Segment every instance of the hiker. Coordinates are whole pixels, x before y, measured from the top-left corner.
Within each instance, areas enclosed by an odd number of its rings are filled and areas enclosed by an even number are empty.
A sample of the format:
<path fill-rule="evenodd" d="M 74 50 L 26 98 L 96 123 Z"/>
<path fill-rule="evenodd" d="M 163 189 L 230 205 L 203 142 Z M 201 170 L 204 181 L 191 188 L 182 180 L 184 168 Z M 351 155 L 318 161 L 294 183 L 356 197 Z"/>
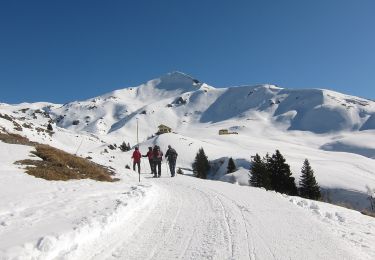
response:
<path fill-rule="evenodd" d="M 160 147 L 156 145 L 155 145 L 153 149 L 153 158 L 154 176 L 152 177 L 160 177 L 161 175 L 161 165 L 163 154 L 161 150 L 160 152 Z"/>
<path fill-rule="evenodd" d="M 140 175 L 140 164 L 141 156 L 142 156 L 140 152 L 139 153 L 139 148 L 137 147 L 135 147 L 135 149 L 133 153 L 131 158 L 133 158 L 133 171 L 135 171 L 135 167 L 137 164 L 138 168 L 138 172 Z"/>
<path fill-rule="evenodd" d="M 168 149 L 165 155 L 165 158 L 167 158 L 171 174 L 171 177 L 174 177 L 175 175 L 176 160 L 178 155 L 175 149 L 170 146 L 172 145 L 168 145 Z"/>
<path fill-rule="evenodd" d="M 151 171 L 151 175 L 152 174 L 156 175 L 154 173 L 153 156 L 153 152 L 152 147 L 148 147 L 148 151 L 146 155 L 142 155 L 142 157 L 148 157 L 149 162 Z"/>

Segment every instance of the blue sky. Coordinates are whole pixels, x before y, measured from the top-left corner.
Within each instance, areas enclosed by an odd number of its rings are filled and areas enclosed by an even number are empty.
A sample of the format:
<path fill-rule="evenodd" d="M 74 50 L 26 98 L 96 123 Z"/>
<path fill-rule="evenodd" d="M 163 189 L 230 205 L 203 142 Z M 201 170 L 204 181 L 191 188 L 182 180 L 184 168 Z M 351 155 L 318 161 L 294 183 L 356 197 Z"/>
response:
<path fill-rule="evenodd" d="M 60 103 L 88 98 L 120 88 L 137 85 L 171 71 L 181 71 L 209 84 L 218 87 L 248 84 L 270 83 L 289 88 L 327 88 L 354 95 L 375 99 L 375 1 L 371 0 L 246 0 L 229 1 L 225 0 L 123 0 L 99 1 L 91 0 L 59 1 L 55 0 L 41 1 L 2 0 L 0 4 L 0 102 L 11 103 L 45 101 Z"/>

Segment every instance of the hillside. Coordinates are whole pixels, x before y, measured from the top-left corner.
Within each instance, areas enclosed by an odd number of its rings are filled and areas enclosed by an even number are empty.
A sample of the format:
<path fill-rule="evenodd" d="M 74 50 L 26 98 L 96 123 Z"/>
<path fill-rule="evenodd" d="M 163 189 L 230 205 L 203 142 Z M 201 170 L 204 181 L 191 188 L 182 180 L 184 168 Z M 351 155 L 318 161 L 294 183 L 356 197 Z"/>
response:
<path fill-rule="evenodd" d="M 58 125 L 62 127 L 88 131 L 97 134 L 108 134 L 131 127 L 136 116 L 145 121 L 151 121 L 158 124 L 161 119 L 166 120 L 175 128 L 183 122 L 210 123 L 216 123 L 231 119 L 245 120 L 249 115 L 261 113 L 274 123 L 279 123 L 289 130 L 297 130 L 308 131 L 320 134 L 341 131 L 358 131 L 375 129 L 373 122 L 375 110 L 375 102 L 368 100 L 322 89 L 304 89 L 300 90 L 284 89 L 271 85 L 247 86 L 223 88 L 217 89 L 179 72 L 174 72 L 148 82 L 142 85 L 115 91 L 89 100 L 69 103 L 50 111 L 58 121 Z M 76 126 L 72 123 L 76 120 L 80 120 Z"/>
<path fill-rule="evenodd" d="M 277 259 L 374 259 L 375 249 L 372 242 L 375 236 L 375 219 L 341 207 L 284 195 L 257 188 L 245 187 L 216 181 L 202 180 L 186 176 L 178 176 L 172 179 L 164 171 L 161 179 L 152 179 L 148 173 L 142 174 L 141 184 L 137 179 L 135 174 L 123 168 L 119 159 L 115 158 L 111 164 L 121 179 L 119 182 L 97 182 L 92 180 L 60 181 L 48 181 L 25 174 L 23 169 L 13 164 L 14 161 L 30 158 L 31 147 L 17 144 L 7 144 L 0 142 L 0 194 L 2 198 L 0 205 L 0 258 L 5 260 L 22 259 L 101 259 L 169 259 L 178 257 L 185 259 Z M 104 162 L 105 157 L 94 151 L 95 160 Z"/>
<path fill-rule="evenodd" d="M 48 143 L 75 153 L 80 143 L 92 143 L 89 149 L 80 151 L 86 158 L 88 150 L 97 149 L 102 151 L 110 144 L 120 144 L 124 141 L 133 145 L 138 141 L 136 131 L 138 122 L 141 151 L 145 151 L 149 145 L 158 143 L 164 149 L 170 144 L 176 146 L 180 152 L 179 166 L 189 169 L 198 149 L 204 147 L 210 160 L 225 162 L 232 156 L 241 167 L 234 177 L 224 176 L 223 168 L 212 174 L 212 178 L 226 180 L 238 179 L 240 184 L 247 185 L 250 156 L 257 154 L 273 153 L 277 148 L 285 155 L 292 168 L 295 177 L 298 182 L 300 168 L 304 159 L 309 158 L 316 173 L 318 182 L 329 194 L 332 200 L 348 203 L 359 209 L 369 206 L 365 195 L 366 185 L 375 186 L 374 160 L 375 152 L 375 125 L 373 124 L 375 112 L 375 102 L 360 98 L 322 89 L 285 89 L 271 85 L 246 86 L 222 88 L 215 88 L 181 72 L 173 72 L 136 87 L 129 87 L 83 101 L 76 101 L 62 105 L 42 103 L 11 105 L 1 104 L 0 112 L 3 116 L 0 120 L 1 125 L 11 130 L 25 135 L 31 139 Z M 173 128 L 174 134 L 156 137 L 157 128 L 161 123 Z M 50 121 L 59 131 L 52 137 L 43 132 Z M 227 129 L 239 135 L 218 136 L 218 129 Z M 69 136 L 74 137 L 74 145 L 65 147 L 72 142 Z M 94 140 L 100 140 L 101 145 L 93 144 Z"/>
<path fill-rule="evenodd" d="M 19 144 L 7 144 L 0 142 L 0 195 L 4 198 L 0 204 L 0 259 L 140 259 L 148 258 L 158 259 L 179 258 L 250 259 L 262 258 L 319 259 L 373 259 L 375 252 L 372 243 L 375 233 L 374 219 L 341 207 L 248 187 L 250 157 L 256 153 L 263 155 L 279 149 L 285 157 L 298 183 L 303 159 L 308 158 L 315 172 L 316 178 L 327 197 L 334 202 L 348 204 L 357 209 L 369 208 L 365 186 L 375 187 L 375 155 L 374 102 L 327 90 L 315 89 L 293 90 L 267 85 L 215 88 L 183 73 L 174 72 L 136 87 L 126 88 L 84 101 L 77 101 L 62 105 L 43 102 L 0 105 L 0 131 L 20 134 L 33 141 L 49 145 L 91 160 L 110 169 L 120 181 L 107 183 L 85 180 L 63 182 L 42 180 L 25 174 L 25 168 L 13 164 L 17 160 L 32 159 L 33 148 Z M 205 181 L 186 176 L 170 179 L 164 162 L 161 179 L 150 179 L 148 163 L 142 163 L 141 184 L 133 171 L 125 169 L 124 165 L 131 165 L 131 152 L 122 152 L 118 147 L 124 141 L 136 145 L 138 122 L 140 151 L 144 154 L 149 146 L 158 144 L 164 152 L 170 143 L 179 153 L 177 167 L 181 167 L 186 175 L 191 175 L 191 165 L 199 148 L 203 147 L 213 167 L 209 178 L 220 181 Z M 239 170 L 231 174 L 225 174 L 229 156 L 234 159 Z M 159 123 L 172 127 L 172 133 L 155 135 Z M 219 129 L 227 129 L 238 134 L 218 135 Z M 48 123 L 54 129 L 48 130 Z"/>

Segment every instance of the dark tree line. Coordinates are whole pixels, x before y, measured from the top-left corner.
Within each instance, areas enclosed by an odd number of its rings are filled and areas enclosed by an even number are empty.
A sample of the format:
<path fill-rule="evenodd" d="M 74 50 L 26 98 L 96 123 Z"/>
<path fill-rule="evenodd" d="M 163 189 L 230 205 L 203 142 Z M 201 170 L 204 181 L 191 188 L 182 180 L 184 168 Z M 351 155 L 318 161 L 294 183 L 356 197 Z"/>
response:
<path fill-rule="evenodd" d="M 305 160 L 301 171 L 302 173 L 301 179 L 299 183 L 300 188 L 298 190 L 294 180 L 290 168 L 285 159 L 278 149 L 276 152 L 271 156 L 268 154 L 262 158 L 257 154 L 253 156 L 251 162 L 250 177 L 249 184 L 256 187 L 263 187 L 269 190 L 273 190 L 290 195 L 299 195 L 306 198 L 318 200 L 321 196 L 319 186 L 315 179 L 313 171 L 307 159 Z"/>
<path fill-rule="evenodd" d="M 287 164 L 284 156 L 277 149 L 271 157 L 268 153 L 263 158 L 258 154 L 252 157 L 251 162 L 249 185 L 256 187 L 263 187 L 268 190 L 272 190 L 290 195 L 299 195 L 302 197 L 317 200 L 321 198 L 320 188 L 315 178 L 313 170 L 308 160 L 306 158 L 300 173 L 302 173 L 299 184 L 299 188 L 296 187 L 295 179 L 292 175 L 289 164 Z M 205 180 L 210 169 L 210 165 L 207 157 L 202 147 L 200 148 L 195 158 L 193 165 L 192 165 L 194 176 Z M 227 173 L 231 173 L 237 170 L 233 159 L 229 157 L 227 168 Z"/>
<path fill-rule="evenodd" d="M 205 179 L 207 178 L 207 174 L 210 169 L 210 165 L 207 157 L 203 149 L 201 147 L 196 155 L 193 165 L 192 165 L 194 176 L 200 178 Z M 237 168 L 232 158 L 229 158 L 227 168 L 227 173 L 231 173 L 236 172 Z"/>
<path fill-rule="evenodd" d="M 129 143 L 127 144 L 126 145 L 125 140 L 119 147 L 121 151 L 125 152 L 131 150 L 130 144 Z"/>

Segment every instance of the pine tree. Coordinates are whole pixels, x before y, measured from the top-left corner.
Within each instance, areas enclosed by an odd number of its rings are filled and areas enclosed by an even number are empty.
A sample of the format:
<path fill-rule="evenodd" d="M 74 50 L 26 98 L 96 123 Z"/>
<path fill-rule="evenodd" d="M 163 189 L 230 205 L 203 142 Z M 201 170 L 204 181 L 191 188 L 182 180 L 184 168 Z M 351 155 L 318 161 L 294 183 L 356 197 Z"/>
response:
<path fill-rule="evenodd" d="M 228 163 L 227 169 L 227 173 L 232 173 L 236 171 L 237 169 L 235 164 L 232 158 L 229 158 Z"/>
<path fill-rule="evenodd" d="M 207 157 L 204 151 L 201 147 L 196 155 L 194 162 L 192 166 L 194 175 L 199 178 L 206 179 L 207 177 L 207 172 L 209 171 L 210 167 Z"/>
<path fill-rule="evenodd" d="M 267 163 L 269 158 L 268 153 L 263 159 L 258 155 L 260 154 L 256 154 L 253 158 L 252 156 L 251 164 L 250 175 L 249 185 L 256 187 L 263 187 L 267 189 L 271 189 L 270 180 L 270 173 L 268 169 Z"/>
<path fill-rule="evenodd" d="M 309 159 L 305 159 L 301 171 L 302 175 L 299 184 L 299 192 L 301 197 L 317 200 L 321 198 L 320 188 L 315 178 L 313 169 L 312 168 L 308 160 Z"/>
<path fill-rule="evenodd" d="M 47 128 L 48 131 L 53 131 L 53 127 L 52 127 L 51 123 L 48 123 Z"/>
<path fill-rule="evenodd" d="M 129 149 L 125 142 L 124 142 L 119 146 L 120 150 L 124 152 L 129 151 Z"/>
<path fill-rule="evenodd" d="M 276 191 L 281 193 L 285 193 L 289 195 L 297 195 L 297 188 L 294 179 L 290 170 L 290 166 L 287 164 L 285 159 L 282 155 L 279 150 L 276 150 L 276 153 L 272 155 L 272 156 L 269 160 L 268 164 L 268 168 L 271 173 L 271 188 Z"/>

